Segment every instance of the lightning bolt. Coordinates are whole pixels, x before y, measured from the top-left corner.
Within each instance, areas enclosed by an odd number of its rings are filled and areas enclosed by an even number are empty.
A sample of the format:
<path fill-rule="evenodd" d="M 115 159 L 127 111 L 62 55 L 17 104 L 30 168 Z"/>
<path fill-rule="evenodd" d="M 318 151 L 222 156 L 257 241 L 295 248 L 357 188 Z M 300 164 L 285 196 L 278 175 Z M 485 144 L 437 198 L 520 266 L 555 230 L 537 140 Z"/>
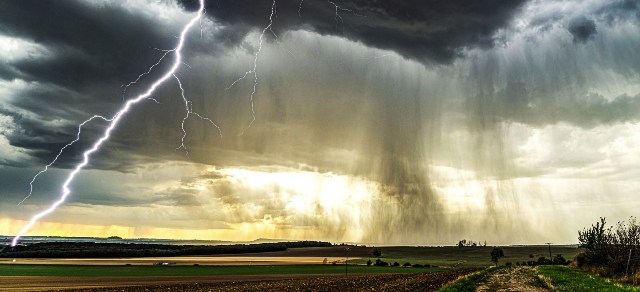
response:
<path fill-rule="evenodd" d="M 155 67 L 159 65 L 168 54 L 175 51 L 175 49 L 169 50 L 165 50 L 156 48 L 152 48 L 155 50 L 162 51 L 165 53 L 162 56 L 156 63 L 149 67 L 149 69 L 145 72 L 141 74 L 133 81 L 127 84 L 122 86 L 123 88 L 122 96 L 123 100 L 125 99 L 125 95 L 128 88 L 133 85 L 137 83 L 140 79 L 146 75 L 150 74 Z"/>
<path fill-rule="evenodd" d="M 48 168 L 57 162 L 58 158 L 63 154 L 64 150 L 71 146 L 79 141 L 83 126 L 88 123 L 95 119 L 101 119 L 108 122 L 112 121 L 112 120 L 99 115 L 95 115 L 81 123 L 78 127 L 78 131 L 76 135 L 76 139 L 70 142 L 60 149 L 59 153 L 55 157 L 49 164 L 45 166 L 43 170 L 39 171 L 32 179 L 30 183 L 30 190 L 28 195 L 20 202 L 16 205 L 20 205 L 28 199 L 32 195 L 33 191 L 33 185 L 37 178 L 42 174 L 48 171 Z"/>
<path fill-rule="evenodd" d="M 220 127 L 214 122 L 210 118 L 204 117 L 198 113 L 193 111 L 192 102 L 185 97 L 184 89 L 180 80 L 175 74 L 172 74 L 175 79 L 178 83 L 182 98 L 185 104 L 186 113 L 182 120 L 181 127 L 183 134 L 181 141 L 181 145 L 175 150 L 183 149 L 188 157 L 188 150 L 186 146 L 184 141 L 187 135 L 185 128 L 185 123 L 190 116 L 190 115 L 194 115 L 203 120 L 208 122 L 218 129 L 220 137 L 222 139 L 222 132 Z"/>
<path fill-rule="evenodd" d="M 77 165 L 67 177 L 62 187 L 62 193 L 59 199 L 50 205 L 50 207 L 34 215 L 30 220 L 15 236 L 12 240 L 11 247 L 15 246 L 23 235 L 34 226 L 36 222 L 45 216 L 53 212 L 64 202 L 71 192 L 69 186 L 74 180 L 77 174 L 89 163 L 91 155 L 95 152 L 99 150 L 103 143 L 109 139 L 112 132 L 123 118 L 133 106 L 144 100 L 149 99 L 156 89 L 168 79 L 172 77 L 182 63 L 182 58 L 181 51 L 184 45 L 184 41 L 187 34 L 192 26 L 201 19 L 204 11 L 204 0 L 199 0 L 200 7 L 196 14 L 184 27 L 179 36 L 177 46 L 172 51 L 175 55 L 175 59 L 173 64 L 167 72 L 148 87 L 147 91 L 137 96 L 136 98 L 128 100 L 112 118 L 106 119 L 109 123 L 103 134 L 92 146 L 83 153 L 83 159 L 81 163 Z M 96 118 L 92 118 L 84 122 L 80 127 L 87 122 Z M 57 160 L 58 156 L 53 160 Z"/>
<path fill-rule="evenodd" d="M 345 11 L 357 16 L 364 16 L 355 12 L 354 10 L 341 7 L 334 2 L 330 0 L 327 0 L 328 3 L 334 6 L 335 10 L 335 14 L 334 19 L 336 23 L 336 30 L 338 30 L 338 24 L 340 23 L 344 23 L 343 19 L 340 14 L 340 11 Z M 344 34 L 344 25 L 342 30 Z"/>
<path fill-rule="evenodd" d="M 253 76 L 254 81 L 252 91 L 250 94 L 250 99 L 251 111 L 252 119 L 248 126 L 244 129 L 240 135 L 243 135 L 245 131 L 249 129 L 256 120 L 255 114 L 254 101 L 254 96 L 256 92 L 258 83 L 258 77 L 257 66 L 259 58 L 263 45 L 265 33 L 269 30 L 277 39 L 277 35 L 273 32 L 272 28 L 273 22 L 273 17 L 275 13 L 276 9 L 276 0 L 273 0 L 271 7 L 271 10 L 269 18 L 269 23 L 262 31 L 259 38 L 259 43 L 258 48 L 254 56 L 253 65 L 253 69 L 246 71 L 244 75 L 236 80 L 228 87 L 225 89 L 227 90 L 233 87 L 237 83 L 243 80 L 250 75 L 254 75 Z"/>

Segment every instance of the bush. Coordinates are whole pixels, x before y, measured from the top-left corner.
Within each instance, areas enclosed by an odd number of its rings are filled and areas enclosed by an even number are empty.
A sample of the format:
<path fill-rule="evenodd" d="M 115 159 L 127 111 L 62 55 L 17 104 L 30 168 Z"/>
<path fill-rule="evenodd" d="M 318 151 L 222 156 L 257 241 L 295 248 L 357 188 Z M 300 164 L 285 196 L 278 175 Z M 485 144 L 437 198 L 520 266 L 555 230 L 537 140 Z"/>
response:
<path fill-rule="evenodd" d="M 555 265 L 566 265 L 570 262 L 564 258 L 561 254 L 557 254 L 552 260 L 552 263 Z"/>
<path fill-rule="evenodd" d="M 397 262 L 394 262 L 393 265 L 394 267 L 398 267 L 401 265 Z"/>
<path fill-rule="evenodd" d="M 384 267 L 389 266 L 389 263 L 386 262 L 379 259 L 376 259 L 375 264 L 373 265 L 378 266 L 382 266 Z"/>
<path fill-rule="evenodd" d="M 405 267 L 409 267 L 412 265 L 408 262 L 405 263 L 401 266 Z"/>
<path fill-rule="evenodd" d="M 423 268 L 424 266 L 420 264 L 413 264 L 412 267 L 417 268 Z"/>
<path fill-rule="evenodd" d="M 585 252 L 576 257 L 576 262 L 579 267 L 597 272 L 605 276 L 624 275 L 627 271 L 627 264 L 629 253 L 634 254 L 640 253 L 640 226 L 635 217 L 631 217 L 627 222 L 618 222 L 615 227 L 606 227 L 606 218 L 600 218 L 600 221 L 590 227 L 578 232 L 580 246 L 586 248 Z M 632 256 L 629 265 L 628 273 L 634 273 L 640 270 L 640 257 Z"/>
<path fill-rule="evenodd" d="M 547 257 L 541 256 L 543 257 L 539 257 L 536 263 L 538 264 L 536 265 L 547 265 L 552 264 L 552 262 L 551 260 L 546 258 Z"/>
<path fill-rule="evenodd" d="M 512 263 L 511 262 L 507 262 L 504 264 L 508 267 L 511 267 L 512 265 Z"/>
<path fill-rule="evenodd" d="M 375 257 L 381 257 L 382 255 L 382 250 L 380 248 L 376 248 L 372 251 L 372 255 Z"/>
<path fill-rule="evenodd" d="M 371 266 L 372 265 L 372 261 L 369 259 L 366 263 L 367 266 Z"/>

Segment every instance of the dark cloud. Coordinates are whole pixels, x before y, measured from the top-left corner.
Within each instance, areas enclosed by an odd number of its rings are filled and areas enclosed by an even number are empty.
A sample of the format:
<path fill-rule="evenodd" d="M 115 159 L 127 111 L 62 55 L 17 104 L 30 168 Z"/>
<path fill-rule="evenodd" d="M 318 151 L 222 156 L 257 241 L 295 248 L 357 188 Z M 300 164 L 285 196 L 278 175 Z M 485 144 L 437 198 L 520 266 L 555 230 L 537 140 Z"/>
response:
<path fill-rule="evenodd" d="M 586 93 L 580 96 L 564 97 L 540 95 L 534 92 L 523 83 L 517 82 L 510 82 L 504 90 L 496 92 L 493 98 L 486 99 L 484 105 L 476 104 L 476 106 L 481 107 L 492 116 L 508 120 L 536 126 L 542 126 L 562 122 L 583 128 L 592 128 L 597 126 L 636 121 L 640 119 L 640 94 L 633 96 L 625 94 L 609 99 L 602 95 L 594 93 Z"/>
<path fill-rule="evenodd" d="M 597 33 L 596 24 L 593 19 L 589 19 L 583 16 L 579 16 L 571 20 L 568 25 L 568 31 L 573 35 L 573 39 L 575 43 L 585 42 L 593 37 Z"/>
<path fill-rule="evenodd" d="M 8 136 L 11 145 L 27 150 L 40 164 L 51 159 L 61 147 L 75 138 L 78 123 L 94 114 L 111 115 L 122 102 L 122 92 L 121 85 L 133 80 L 151 64 L 155 63 L 163 53 L 152 48 L 172 48 L 175 44 L 175 39 L 171 37 L 179 32 L 180 27 L 169 23 L 158 23 L 143 12 L 112 4 L 93 4 L 80 1 L 47 2 L 26 0 L 22 1 L 3 1 L 0 11 L 0 31 L 4 35 L 21 39 L 37 44 L 47 51 L 41 56 L 24 58 L 0 63 L 0 78 L 7 80 L 19 79 L 27 83 L 25 87 L 12 92 L 13 96 L 8 103 L 0 106 L 0 113 L 11 116 L 22 131 Z M 83 138 L 95 137 L 94 125 L 88 125 Z M 77 156 L 62 157 L 60 166 L 64 167 Z M 83 140 L 68 151 L 72 154 L 86 145 Z M 131 88 L 127 96 L 134 94 L 138 88 Z M 130 143 L 120 140 L 122 147 Z M 102 166 L 111 170 L 103 161 Z M 161 63 L 159 69 L 166 65 Z"/>
<path fill-rule="evenodd" d="M 601 6 L 594 10 L 594 14 L 606 21 L 606 22 L 611 23 L 613 22 L 631 18 L 632 19 L 640 20 L 640 6 L 636 0 L 615 0 L 611 1 L 607 1 Z"/>
<path fill-rule="evenodd" d="M 335 2 L 340 8 L 328 1 L 314 1 L 282 0 L 277 2 L 277 13 L 274 18 L 274 31 L 278 33 L 288 30 L 309 30 L 323 34 L 340 36 L 361 42 L 368 46 L 395 51 L 405 57 L 425 62 L 449 62 L 461 54 L 463 49 L 469 47 L 492 47 L 494 32 L 505 25 L 525 0 L 470 1 L 460 0 L 441 0 L 421 1 L 415 0 L 393 1 L 369 1 L 359 0 Z M 232 43 L 241 40 L 248 27 L 263 29 L 267 24 L 272 1 L 224 1 L 212 0 L 207 2 L 207 14 L 223 24 L 234 28 L 225 30 L 222 40 Z M 189 9 L 196 9 L 198 1 L 193 0 L 182 0 L 183 5 Z"/>
<path fill-rule="evenodd" d="M 170 48 L 174 46 L 174 39 L 166 36 L 177 33 L 179 28 L 154 23 L 149 17 L 116 5 L 93 5 L 80 1 L 45 2 L 29 0 L 23 1 L 4 1 L 0 10 L 0 30 L 6 35 L 27 39 L 46 47 L 51 56 L 45 59 L 26 59 L 10 65 L 23 74 L 26 80 L 46 81 L 79 91 L 83 89 L 93 89 L 95 83 L 113 82 L 121 84 L 134 79 L 149 64 L 154 63 L 160 53 L 153 54 L 152 48 Z"/>

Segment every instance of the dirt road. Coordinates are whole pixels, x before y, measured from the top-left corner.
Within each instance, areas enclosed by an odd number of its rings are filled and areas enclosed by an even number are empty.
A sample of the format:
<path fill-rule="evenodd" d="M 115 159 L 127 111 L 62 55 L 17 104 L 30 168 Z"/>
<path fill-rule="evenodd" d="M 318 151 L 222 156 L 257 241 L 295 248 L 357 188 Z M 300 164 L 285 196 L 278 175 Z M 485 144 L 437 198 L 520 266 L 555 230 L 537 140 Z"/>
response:
<path fill-rule="evenodd" d="M 532 267 L 517 267 L 515 268 L 501 269 L 490 275 L 486 280 L 478 286 L 477 291 L 529 291 L 533 292 L 550 291 L 546 284 L 538 277 L 535 271 Z"/>

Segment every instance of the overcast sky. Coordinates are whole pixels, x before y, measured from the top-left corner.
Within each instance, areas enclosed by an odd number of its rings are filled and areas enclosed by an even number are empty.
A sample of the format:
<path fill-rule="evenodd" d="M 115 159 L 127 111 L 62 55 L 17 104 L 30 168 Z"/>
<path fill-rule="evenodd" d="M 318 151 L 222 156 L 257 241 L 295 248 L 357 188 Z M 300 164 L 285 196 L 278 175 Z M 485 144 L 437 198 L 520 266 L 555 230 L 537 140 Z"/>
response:
<path fill-rule="evenodd" d="M 606 216 L 611 223 L 640 215 L 640 62 L 640 4 L 633 0 L 493 0 L 369 1 L 277 0 L 207 1 L 205 17 L 190 30 L 177 74 L 192 110 L 220 126 L 192 115 L 184 122 L 186 151 L 180 147 L 183 134 L 181 123 L 187 112 L 176 79 L 169 79 L 149 100 L 136 104 L 72 184 L 73 192 L 65 204 L 28 232 L 32 235 L 109 236 L 249 240 L 260 238 L 305 239 L 393 244 L 454 244 L 462 238 L 494 244 L 577 242 L 577 231 Z M 112 116 L 127 100 L 141 93 L 169 68 L 175 55 L 168 51 L 176 46 L 179 33 L 197 11 L 198 0 L 60 1 L 13 0 L 0 2 L 0 234 L 14 235 L 29 218 L 59 197 L 64 179 L 108 124 L 97 119 L 84 126 L 79 142 L 66 149 L 58 161 L 35 181 L 33 195 L 18 205 L 29 193 L 31 179 L 55 158 L 61 148 L 75 139 L 79 124 L 94 115 Z M 258 80 L 252 102 L 254 60 Z M 272 26 L 260 37 L 269 23 L 273 6 Z"/>

